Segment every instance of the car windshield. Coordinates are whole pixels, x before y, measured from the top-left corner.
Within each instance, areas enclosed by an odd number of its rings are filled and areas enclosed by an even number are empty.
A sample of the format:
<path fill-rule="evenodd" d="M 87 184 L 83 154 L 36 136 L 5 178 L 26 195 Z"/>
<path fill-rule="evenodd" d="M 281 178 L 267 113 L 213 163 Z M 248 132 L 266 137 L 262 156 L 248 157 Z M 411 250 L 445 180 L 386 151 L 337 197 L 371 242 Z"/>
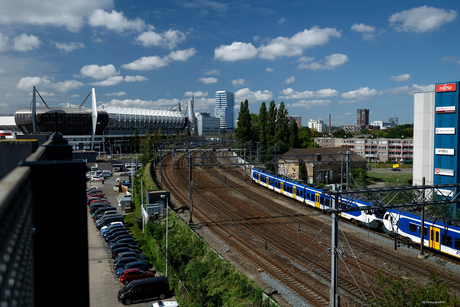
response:
<path fill-rule="evenodd" d="M 128 291 L 130 291 L 133 286 L 133 283 L 131 282 L 124 288 Z"/>

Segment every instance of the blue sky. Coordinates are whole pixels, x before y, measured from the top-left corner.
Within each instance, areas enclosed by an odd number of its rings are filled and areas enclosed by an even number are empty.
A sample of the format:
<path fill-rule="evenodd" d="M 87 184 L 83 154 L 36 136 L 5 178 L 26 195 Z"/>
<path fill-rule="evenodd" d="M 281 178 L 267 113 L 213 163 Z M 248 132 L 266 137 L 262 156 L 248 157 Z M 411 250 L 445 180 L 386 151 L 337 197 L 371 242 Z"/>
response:
<path fill-rule="evenodd" d="M 370 109 L 370 121 L 384 120 L 397 115 L 400 124 L 413 123 L 413 92 L 434 91 L 434 83 L 460 80 L 459 1 L 268 1 L 220 1 L 200 0 L 186 1 L 40 0 L 0 0 L 0 114 L 13 113 L 20 107 L 30 107 L 32 87 L 36 86 L 48 105 L 54 107 L 78 106 L 94 86 L 99 105 L 148 108 L 173 106 L 195 95 L 195 111 L 213 113 L 215 91 L 225 90 L 235 93 L 237 111 L 242 100 L 248 99 L 251 112 L 258 113 L 262 101 L 285 102 L 291 116 L 301 116 L 304 126 L 311 119 L 322 119 L 327 123 L 330 113 L 333 125 L 356 124 L 356 109 Z M 84 105 L 90 107 L 90 99 Z"/>

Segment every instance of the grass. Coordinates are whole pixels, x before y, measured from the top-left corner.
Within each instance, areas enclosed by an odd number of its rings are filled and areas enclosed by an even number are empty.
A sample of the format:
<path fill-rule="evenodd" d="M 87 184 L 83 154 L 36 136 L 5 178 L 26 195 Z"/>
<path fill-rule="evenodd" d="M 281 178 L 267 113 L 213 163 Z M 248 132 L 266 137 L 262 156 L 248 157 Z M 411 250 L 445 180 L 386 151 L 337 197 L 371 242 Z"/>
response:
<path fill-rule="evenodd" d="M 413 175 L 412 173 L 398 172 L 369 172 L 367 173 L 369 180 L 370 180 L 374 182 L 383 181 L 393 185 L 407 185 L 411 184 Z"/>

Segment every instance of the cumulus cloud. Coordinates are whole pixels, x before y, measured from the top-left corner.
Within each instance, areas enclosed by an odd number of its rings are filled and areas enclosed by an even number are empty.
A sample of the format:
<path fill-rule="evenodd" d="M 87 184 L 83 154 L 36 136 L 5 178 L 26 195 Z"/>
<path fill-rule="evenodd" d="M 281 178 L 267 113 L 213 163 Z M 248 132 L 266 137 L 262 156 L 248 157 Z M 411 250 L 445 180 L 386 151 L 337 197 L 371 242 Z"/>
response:
<path fill-rule="evenodd" d="M 419 33 L 431 31 L 439 29 L 444 24 L 455 20 L 457 16 L 457 12 L 454 10 L 447 10 L 425 6 L 414 8 L 393 14 L 389 19 L 390 23 L 397 31 L 406 32 L 414 32 Z"/>
<path fill-rule="evenodd" d="M 434 84 L 424 85 L 413 84 L 412 87 L 406 86 L 392 88 L 384 90 L 379 91 L 379 95 L 413 95 L 414 93 L 421 92 L 426 92 L 435 91 L 435 86 Z"/>
<path fill-rule="evenodd" d="M 375 27 L 366 25 L 362 23 L 360 24 L 355 23 L 355 24 L 352 25 L 351 30 L 362 34 L 363 40 L 373 40 L 375 37 L 375 31 L 376 31 Z"/>
<path fill-rule="evenodd" d="M 440 61 L 445 62 L 455 62 L 456 64 L 460 64 L 460 59 L 458 57 L 454 56 L 445 56 L 441 58 Z M 0 38 L 0 51 L 1 49 L 1 36 Z"/>
<path fill-rule="evenodd" d="M 0 33 L 0 51 L 6 51 L 8 48 L 9 39 L 8 36 L 4 35 L 5 34 Z"/>
<path fill-rule="evenodd" d="M 162 58 L 155 56 L 143 57 L 137 60 L 127 64 L 120 66 L 125 69 L 136 70 L 151 70 L 166 66 L 168 66 L 171 61 L 185 61 L 196 53 L 195 48 L 190 48 L 185 50 L 172 51 L 169 55 Z"/>
<path fill-rule="evenodd" d="M 113 5 L 113 0 L 81 0 L 77 1 L 73 0 L 43 0 L 41 1 L 2 1 L 0 13 L 0 24 L 41 25 L 49 25 L 61 27 L 62 26 L 73 32 L 77 32 L 83 25 L 87 16 L 96 9 L 105 8 Z"/>
<path fill-rule="evenodd" d="M 277 22 L 278 24 L 282 24 L 285 23 L 286 19 L 284 17 L 280 18 Z"/>
<path fill-rule="evenodd" d="M 162 58 L 161 58 L 157 56 L 151 56 L 147 57 L 142 57 L 139 59 L 127 64 L 122 65 L 121 67 L 125 69 L 134 70 L 151 70 L 155 69 L 169 65 L 169 58 L 166 56 Z"/>
<path fill-rule="evenodd" d="M 52 92 L 52 91 L 64 93 L 84 86 L 84 84 L 78 81 L 74 80 L 67 80 L 60 82 L 54 83 L 46 76 L 43 77 L 25 77 L 21 78 L 16 87 L 17 89 L 25 91 L 29 91 L 34 86 L 39 87 L 42 91 L 47 92 Z"/>
<path fill-rule="evenodd" d="M 121 33 L 125 31 L 135 31 L 139 32 L 146 28 L 146 22 L 139 18 L 130 21 L 126 18 L 122 12 L 121 13 L 114 10 L 107 12 L 101 9 L 96 9 L 88 19 L 89 24 L 93 27 L 105 27 L 106 29 Z"/>
<path fill-rule="evenodd" d="M 289 84 L 295 82 L 295 76 L 290 76 L 292 77 L 287 78 L 285 81 L 286 84 Z"/>
<path fill-rule="evenodd" d="M 235 101 L 241 101 L 248 100 L 251 104 L 251 102 L 260 101 L 265 101 L 272 100 L 273 94 L 272 92 L 267 90 L 254 92 L 252 91 L 248 88 L 244 88 L 239 90 L 235 93 Z"/>
<path fill-rule="evenodd" d="M 152 30 L 144 32 L 138 36 L 135 40 L 140 44 L 147 47 L 153 46 L 157 46 L 171 49 L 175 48 L 177 44 L 185 40 L 186 37 L 185 34 L 177 30 L 170 29 L 162 33 L 158 33 Z"/>
<path fill-rule="evenodd" d="M 109 102 L 103 104 L 107 106 L 120 107 L 127 107 L 146 108 L 167 107 L 176 105 L 181 102 L 180 100 L 176 99 L 161 99 L 154 101 L 150 100 L 132 99 L 118 100 L 120 99 L 113 99 Z"/>
<path fill-rule="evenodd" d="M 378 94 L 377 90 L 373 89 L 371 89 L 368 87 L 361 87 L 360 89 L 343 93 L 342 93 L 341 97 L 345 99 L 352 99 L 356 101 L 370 99 Z M 343 102 L 346 103 L 348 102 Z"/>
<path fill-rule="evenodd" d="M 289 107 L 301 107 L 307 109 L 309 109 L 315 107 L 326 107 L 330 105 L 331 101 L 329 100 L 307 100 L 309 101 L 303 100 L 298 101 L 298 102 L 286 105 Z"/>
<path fill-rule="evenodd" d="M 213 77 L 208 77 L 210 78 L 201 78 L 197 81 L 199 81 L 204 84 L 208 84 L 217 83 L 218 81 L 218 79 Z"/>
<path fill-rule="evenodd" d="M 401 75 L 396 76 L 392 76 L 389 78 L 393 81 L 399 82 L 403 82 L 409 80 L 411 76 L 409 75 L 411 74 L 403 74 Z"/>
<path fill-rule="evenodd" d="M 41 42 L 39 38 L 33 35 L 28 35 L 24 33 L 21 34 L 21 35 L 14 38 L 14 49 L 18 51 L 23 51 L 21 52 L 29 51 L 40 47 Z"/>
<path fill-rule="evenodd" d="M 126 77 L 120 76 L 113 76 L 106 79 L 106 80 L 90 83 L 89 84 L 93 86 L 111 86 L 116 85 L 122 82 L 134 82 L 145 81 L 149 79 L 142 76 L 124 76 Z"/>
<path fill-rule="evenodd" d="M 86 46 L 82 43 L 77 43 L 73 42 L 67 43 L 63 43 L 55 42 L 55 47 L 63 52 L 70 52 L 77 49 L 81 49 L 85 47 Z"/>
<path fill-rule="evenodd" d="M 338 94 L 340 93 L 336 90 L 332 89 L 323 89 L 316 91 L 310 91 L 298 92 L 291 88 L 288 88 L 281 91 L 282 96 L 279 96 L 280 99 L 308 99 L 316 97 L 322 98 L 327 97 L 332 97 L 340 95 Z"/>
<path fill-rule="evenodd" d="M 168 56 L 171 60 L 182 61 L 186 61 L 186 60 L 196 54 L 196 49 L 194 48 L 190 48 L 185 50 L 172 51 Z"/>
<path fill-rule="evenodd" d="M 264 70 L 267 72 L 274 72 L 274 69 L 268 67 Z"/>
<path fill-rule="evenodd" d="M 258 50 L 250 43 L 234 42 L 228 46 L 222 45 L 214 50 L 214 58 L 224 61 L 234 61 L 254 58 L 258 54 Z"/>
<path fill-rule="evenodd" d="M 190 92 L 186 92 L 185 91 L 184 96 L 191 97 L 192 95 L 196 98 L 200 97 L 204 97 L 208 96 L 208 92 L 196 91 L 198 92 L 192 92 L 188 91 Z"/>
<path fill-rule="evenodd" d="M 104 96 L 122 96 L 126 95 L 126 92 L 122 91 L 118 92 L 116 92 L 104 94 Z"/>
<path fill-rule="evenodd" d="M 266 45 L 259 46 L 259 57 L 266 59 L 275 59 L 276 57 L 287 56 L 298 56 L 302 54 L 305 49 L 315 46 L 324 45 L 329 42 L 331 37 L 341 37 L 341 32 L 336 30 L 335 28 L 320 28 L 316 26 L 297 33 L 291 37 L 278 37 L 272 40 Z"/>
<path fill-rule="evenodd" d="M 116 70 L 115 66 L 111 64 L 103 66 L 95 65 L 97 64 L 94 64 L 90 65 L 86 65 L 81 68 L 80 72 L 80 76 L 83 77 L 91 77 L 97 79 L 104 79 L 115 76 L 120 74 L 120 72 Z"/>
<path fill-rule="evenodd" d="M 212 69 L 214 70 L 203 70 L 203 73 L 206 75 L 220 75 L 220 72 L 218 70 Z"/>
<path fill-rule="evenodd" d="M 321 70 L 332 70 L 336 67 L 344 64 L 349 60 L 347 56 L 343 54 L 334 54 L 327 56 L 323 59 L 315 62 L 315 58 L 311 57 L 302 57 L 297 60 L 302 63 L 296 68 L 300 69 Z"/>
<path fill-rule="evenodd" d="M 232 85 L 237 87 L 240 86 L 244 86 L 246 83 L 247 82 L 243 79 L 235 79 L 231 81 Z"/>

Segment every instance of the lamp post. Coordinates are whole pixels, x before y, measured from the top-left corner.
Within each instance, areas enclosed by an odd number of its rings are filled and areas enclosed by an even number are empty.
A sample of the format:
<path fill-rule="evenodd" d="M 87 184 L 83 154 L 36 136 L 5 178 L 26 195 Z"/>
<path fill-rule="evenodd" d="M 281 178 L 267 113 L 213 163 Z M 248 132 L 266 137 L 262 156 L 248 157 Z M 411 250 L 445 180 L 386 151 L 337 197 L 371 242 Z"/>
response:
<path fill-rule="evenodd" d="M 166 278 L 168 275 L 168 224 L 169 210 L 168 197 L 164 194 L 160 196 L 161 198 L 166 199 Z"/>
<path fill-rule="evenodd" d="M 138 178 L 140 178 L 141 182 L 141 207 L 142 223 L 142 227 L 143 233 L 145 233 L 144 230 L 145 223 L 144 212 L 143 194 L 143 181 L 140 175 L 135 176 Z"/>

